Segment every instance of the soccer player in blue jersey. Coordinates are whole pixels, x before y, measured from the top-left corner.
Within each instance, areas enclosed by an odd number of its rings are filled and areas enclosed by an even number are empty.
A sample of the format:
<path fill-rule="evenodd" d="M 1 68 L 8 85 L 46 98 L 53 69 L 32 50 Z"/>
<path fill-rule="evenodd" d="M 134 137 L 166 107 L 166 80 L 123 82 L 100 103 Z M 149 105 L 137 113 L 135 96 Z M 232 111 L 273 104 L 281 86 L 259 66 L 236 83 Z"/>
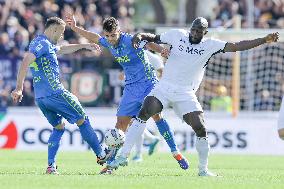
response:
<path fill-rule="evenodd" d="M 143 47 L 136 49 L 132 46 L 132 35 L 127 33 L 121 32 L 118 21 L 112 17 L 106 18 L 103 22 L 103 30 L 104 38 L 98 34 L 87 31 L 77 26 L 76 21 L 73 15 L 67 13 L 66 21 L 73 31 L 81 35 L 94 43 L 102 45 L 109 50 L 123 69 L 125 74 L 125 86 L 122 98 L 117 111 L 117 122 L 115 127 L 125 132 L 129 124 L 132 117 L 137 115 L 144 99 L 150 92 L 158 81 L 153 67 L 150 63 Z M 174 158 L 177 160 L 182 169 L 188 169 L 188 162 L 182 155 L 177 148 L 174 138 L 173 133 L 165 119 L 164 120 L 159 113 L 151 116 L 155 121 L 159 131 L 166 141 L 170 148 Z M 163 49 L 160 46 L 153 43 L 147 43 L 145 47 L 158 52 Z M 100 173 L 111 173 L 106 168 Z M 133 142 L 137 140 L 137 138 L 132 138 Z"/>
<path fill-rule="evenodd" d="M 105 163 L 107 159 L 111 156 L 110 152 L 101 148 L 97 135 L 91 126 L 90 122 L 76 96 L 75 96 L 65 89 L 59 79 L 59 64 L 57 58 L 57 54 L 66 54 L 71 53 L 83 48 L 93 50 L 99 49 L 99 46 L 92 44 L 74 44 L 58 47 L 56 45 L 57 41 L 62 37 L 65 29 L 65 22 L 61 19 L 57 17 L 51 17 L 46 22 L 44 34 L 38 36 L 32 40 L 29 46 L 29 50 L 24 57 L 18 73 L 16 88 L 11 94 L 12 98 L 15 102 L 21 102 L 23 87 L 23 83 L 29 66 L 31 68 L 33 79 L 33 83 L 35 95 L 36 103 L 48 121 L 53 126 L 53 130 L 48 141 L 48 166 L 46 172 L 48 174 L 58 174 L 55 162 L 60 141 L 65 129 L 63 120 L 61 119 L 64 118 L 71 124 L 76 123 L 79 128 L 82 137 L 89 145 L 95 153 L 97 157 L 97 162 L 101 164 Z"/>

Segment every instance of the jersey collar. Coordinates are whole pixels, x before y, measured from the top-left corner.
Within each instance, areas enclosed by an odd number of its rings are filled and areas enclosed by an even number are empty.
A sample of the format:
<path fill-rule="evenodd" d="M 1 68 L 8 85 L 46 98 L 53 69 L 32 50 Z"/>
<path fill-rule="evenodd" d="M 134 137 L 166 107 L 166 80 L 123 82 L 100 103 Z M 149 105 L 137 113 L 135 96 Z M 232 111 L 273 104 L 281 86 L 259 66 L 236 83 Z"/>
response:
<path fill-rule="evenodd" d="M 50 43 L 54 45 L 54 43 L 44 34 L 40 34 L 38 35 L 45 39 L 49 41 Z"/>

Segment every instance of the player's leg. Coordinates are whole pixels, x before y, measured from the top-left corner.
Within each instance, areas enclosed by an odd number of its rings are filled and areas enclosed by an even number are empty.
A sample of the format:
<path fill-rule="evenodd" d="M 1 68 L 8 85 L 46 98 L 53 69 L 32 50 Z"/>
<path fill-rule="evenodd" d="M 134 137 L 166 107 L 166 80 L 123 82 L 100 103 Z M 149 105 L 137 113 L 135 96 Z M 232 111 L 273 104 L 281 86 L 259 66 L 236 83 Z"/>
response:
<path fill-rule="evenodd" d="M 284 140 L 284 128 L 280 129 L 278 127 L 278 134 L 280 138 L 280 139 Z"/>
<path fill-rule="evenodd" d="M 56 156 L 59 148 L 60 142 L 60 141 L 65 130 L 64 124 L 62 121 L 62 117 L 52 110 L 51 110 L 47 108 L 49 101 L 47 97 L 46 99 L 40 99 L 36 100 L 38 106 L 48 121 L 53 127 L 53 129 L 48 140 L 48 166 L 46 172 L 48 174 L 58 174 L 57 170 L 56 161 Z"/>
<path fill-rule="evenodd" d="M 186 158 L 182 155 L 177 147 L 176 143 L 174 139 L 174 134 L 172 130 L 170 128 L 168 124 L 164 118 L 163 120 L 161 113 L 159 113 L 153 116 L 152 117 L 156 123 L 157 126 L 160 133 L 163 137 L 167 143 L 170 148 L 171 152 L 173 155 L 173 156 L 177 161 L 182 169 L 187 169 L 189 168 L 189 164 Z"/>
<path fill-rule="evenodd" d="M 174 135 L 172 130 L 170 129 L 169 125 L 166 120 L 162 117 L 161 113 L 159 113 L 152 116 L 152 117 L 155 122 L 160 133 L 163 137 L 167 143 L 170 148 L 171 152 L 173 153 L 178 152 L 177 146 L 174 139 Z M 161 105 L 162 107 L 162 104 Z"/>
<path fill-rule="evenodd" d="M 141 137 L 137 138 L 135 145 L 135 151 L 134 155 L 132 159 L 134 162 L 139 162 L 143 161 L 142 154 L 143 144 L 144 138 L 144 134 L 142 134 Z"/>
<path fill-rule="evenodd" d="M 127 127 L 131 120 L 133 116 L 137 116 L 141 108 L 141 104 L 146 95 L 144 94 L 146 93 L 150 93 L 147 91 L 152 89 L 153 85 L 152 83 L 140 84 L 142 83 L 135 83 L 127 85 L 126 85 L 124 89 L 122 98 L 118 108 L 117 115 L 119 117 L 124 117 L 128 116 L 127 123 L 126 121 L 119 127 L 122 128 L 126 128 L 124 129 L 125 131 Z M 131 148 L 137 140 L 141 140 L 142 138 L 142 134 L 135 134 L 133 136 L 133 130 L 132 126 L 130 126 L 126 134 L 126 138 L 125 145 L 131 144 Z M 134 121 L 135 123 L 135 118 Z M 143 130 L 144 132 L 144 127 Z"/>
<path fill-rule="evenodd" d="M 136 115 L 140 108 L 141 104 L 138 103 L 133 94 L 133 90 L 134 92 L 136 87 L 135 84 L 131 84 L 125 86 L 121 100 L 116 114 L 117 118 L 117 122 L 116 123 L 115 128 L 122 130 L 124 132 L 126 132 L 128 126 L 131 120 L 133 115 Z M 108 148 L 112 151 L 113 151 L 112 155 L 107 162 L 107 165 L 111 163 L 115 158 L 119 150 L 119 148 Z M 100 172 L 100 174 L 111 174 L 113 170 L 108 169 L 108 167 L 104 167 Z"/>
<path fill-rule="evenodd" d="M 132 125 L 130 126 L 126 135 L 125 143 L 121 151 L 121 155 L 127 158 L 136 140 L 135 139 L 142 136 L 143 133 L 145 129 L 146 125 L 146 121 L 152 116 L 162 111 L 163 107 L 161 103 L 158 99 L 153 96 L 147 96 L 145 100 L 139 113 L 137 118 L 134 119 Z"/>
<path fill-rule="evenodd" d="M 284 98 L 283 96 L 282 101 L 278 117 L 278 134 L 281 139 L 284 140 Z"/>
<path fill-rule="evenodd" d="M 153 154 L 156 147 L 160 140 L 158 136 L 153 135 L 146 127 L 143 134 L 143 139 L 151 142 L 149 144 L 148 155 L 152 155 Z"/>
<path fill-rule="evenodd" d="M 137 138 L 135 145 L 135 149 L 133 158 L 131 159 L 135 162 L 139 162 L 143 161 L 142 155 L 142 151 L 144 138 L 144 133 L 141 137 Z M 131 125 L 133 121 L 135 116 L 131 119 L 131 120 L 129 124 L 129 126 Z"/>
<path fill-rule="evenodd" d="M 127 159 L 130 153 L 132 148 L 136 141 L 136 139 L 142 135 L 145 129 L 146 125 L 146 121 L 152 116 L 162 111 L 163 108 L 159 100 L 153 96 L 147 96 L 145 100 L 139 113 L 137 118 L 134 119 L 126 134 L 125 141 L 121 149 L 121 152 L 117 159 L 109 164 L 108 167 L 111 169 L 115 169 L 119 167 L 117 166 L 124 166 L 128 164 L 128 160 Z"/>
<path fill-rule="evenodd" d="M 209 172 L 208 169 L 208 158 L 210 147 L 208 140 L 207 133 L 205 125 L 203 111 L 201 106 L 197 99 L 196 95 L 192 92 L 192 93 L 185 91 L 180 93 L 174 97 L 175 102 L 173 103 L 173 107 L 178 116 L 183 119 L 186 123 L 192 127 L 195 132 L 197 136 L 196 144 L 196 148 L 198 153 L 199 159 L 199 175 L 202 176 L 215 176 L 215 175 Z"/>
<path fill-rule="evenodd" d="M 98 158 L 98 162 L 99 164 L 103 164 L 105 162 L 104 160 L 106 157 L 106 153 L 102 148 L 100 144 L 97 136 L 95 132 L 90 123 L 88 116 L 86 116 L 76 121 L 76 123 L 79 129 L 81 135 L 84 141 L 86 141 L 94 152 Z"/>
<path fill-rule="evenodd" d="M 115 128 L 122 130 L 124 132 L 126 132 L 128 126 L 131 120 L 131 116 L 117 116 L 117 120 Z M 107 164 L 111 163 L 115 158 L 115 155 L 116 157 L 118 150 L 119 152 L 119 148 L 114 148 L 116 149 L 110 149 L 114 152 L 113 153 L 112 155 L 107 162 Z M 125 114 L 121 112 L 126 112 L 122 110 L 125 108 L 121 108 L 120 111 L 119 113 L 118 111 L 118 115 L 122 115 Z M 125 107 L 127 106 L 122 106 Z"/>
<path fill-rule="evenodd" d="M 88 116 L 86 116 L 84 111 L 81 105 L 76 96 L 71 93 L 67 91 L 57 96 L 54 96 L 53 98 L 54 103 L 53 104 L 53 108 L 56 109 L 57 113 L 61 115 L 71 124 L 76 123 L 79 129 L 80 133 L 82 137 L 89 145 L 96 155 L 97 157 L 97 161 L 99 164 L 103 164 L 108 159 L 110 154 L 104 150 L 102 148 L 100 144 L 97 136 L 95 132 L 90 123 Z"/>
<path fill-rule="evenodd" d="M 116 128 L 122 130 L 124 132 L 126 132 L 128 126 L 131 120 L 131 116 L 117 116 L 117 121 L 115 127 Z"/>
<path fill-rule="evenodd" d="M 204 120 L 204 115 L 202 111 L 195 111 L 185 114 L 183 117 L 184 121 L 189 125 L 190 125 L 195 132 L 197 137 L 196 142 L 196 149 L 198 153 L 199 159 L 199 176 L 216 176 L 216 175 L 208 171 L 208 159 L 210 148 L 210 146 L 208 140 L 207 133 Z"/>

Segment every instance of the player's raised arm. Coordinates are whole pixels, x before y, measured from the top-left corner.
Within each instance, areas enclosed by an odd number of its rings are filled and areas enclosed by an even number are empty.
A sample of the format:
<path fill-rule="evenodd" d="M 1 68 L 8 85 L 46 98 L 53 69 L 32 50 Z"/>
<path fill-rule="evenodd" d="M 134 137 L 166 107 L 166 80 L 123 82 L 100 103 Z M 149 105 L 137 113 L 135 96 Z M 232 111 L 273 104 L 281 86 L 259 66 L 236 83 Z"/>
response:
<path fill-rule="evenodd" d="M 279 39 L 279 34 L 277 31 L 276 33 L 272 33 L 262 38 L 258 38 L 253 40 L 245 40 L 235 43 L 227 43 L 224 49 L 224 52 L 233 52 L 247 50 L 258 46 L 266 43 L 277 42 Z"/>
<path fill-rule="evenodd" d="M 21 102 L 23 96 L 22 93 L 23 89 L 23 85 L 28 69 L 30 64 L 34 62 L 36 58 L 34 54 L 29 52 L 27 52 L 24 56 L 22 63 L 21 63 L 17 77 L 16 89 L 12 91 L 11 96 L 14 102 Z"/>
<path fill-rule="evenodd" d="M 99 44 L 99 39 L 102 37 L 99 34 L 88 31 L 82 28 L 77 26 L 76 23 L 76 21 L 74 15 L 73 15 L 69 13 L 67 13 L 66 17 L 66 21 L 67 25 L 69 25 L 72 30 L 77 33 L 84 37 L 90 41 L 94 43 Z"/>
<path fill-rule="evenodd" d="M 99 45 L 95 44 L 88 43 L 86 44 L 70 44 L 62 46 L 59 47 L 59 49 L 56 54 L 69 54 L 77 51 L 81 49 L 85 49 L 93 51 L 100 51 L 100 49 Z"/>

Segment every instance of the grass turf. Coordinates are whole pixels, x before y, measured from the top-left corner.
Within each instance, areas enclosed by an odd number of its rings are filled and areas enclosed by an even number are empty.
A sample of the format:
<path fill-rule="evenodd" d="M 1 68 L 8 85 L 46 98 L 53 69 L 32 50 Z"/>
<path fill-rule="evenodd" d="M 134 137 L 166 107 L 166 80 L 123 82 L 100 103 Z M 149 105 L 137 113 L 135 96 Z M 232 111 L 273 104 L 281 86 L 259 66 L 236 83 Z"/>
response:
<path fill-rule="evenodd" d="M 215 178 L 201 178 L 197 176 L 197 155 L 186 155 L 190 163 L 190 169 L 186 171 L 182 170 L 170 154 L 155 154 L 150 157 L 144 154 L 144 161 L 140 163 L 130 163 L 128 167 L 119 168 L 113 175 L 97 175 L 102 167 L 96 164 L 95 156 L 90 152 L 62 152 L 57 156 L 60 175 L 45 175 L 46 163 L 46 153 L 42 152 L 24 152 L 0 150 L 0 186 L 4 189 L 14 189 L 18 188 L 23 189 L 49 189 L 53 188 L 68 189 L 81 189 L 86 188 L 97 189 L 115 189 L 119 188 L 126 189 L 145 189 L 143 188 L 151 189 L 160 188 L 164 189 L 203 188 L 209 189 L 213 188 L 224 189 L 258 189 L 263 188 L 268 189 L 277 188 L 281 189 L 284 188 L 284 157 L 278 156 L 257 156 L 235 155 L 211 155 L 209 167 L 211 171 L 215 172 L 223 176 Z"/>

